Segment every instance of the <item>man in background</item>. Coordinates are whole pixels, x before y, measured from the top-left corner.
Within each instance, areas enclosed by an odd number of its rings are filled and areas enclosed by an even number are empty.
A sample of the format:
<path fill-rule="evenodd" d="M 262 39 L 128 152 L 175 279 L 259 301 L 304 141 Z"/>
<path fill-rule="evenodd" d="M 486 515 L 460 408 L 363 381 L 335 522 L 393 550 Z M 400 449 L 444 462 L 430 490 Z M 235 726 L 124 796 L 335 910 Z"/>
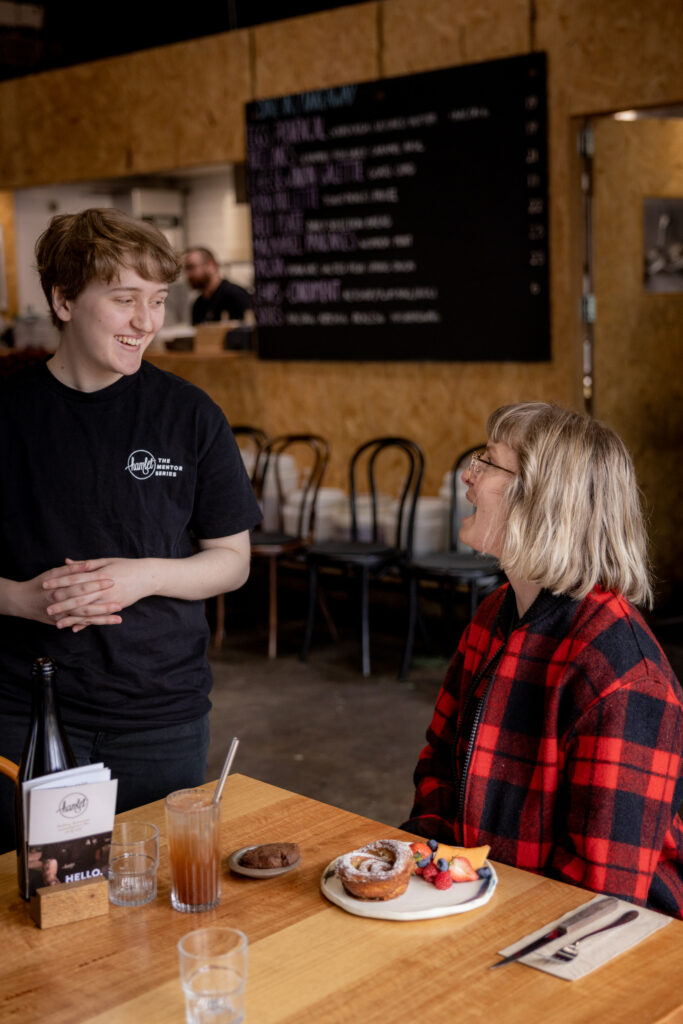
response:
<path fill-rule="evenodd" d="M 246 311 L 252 307 L 251 295 L 244 289 L 221 277 L 216 259 L 211 251 L 201 246 L 186 251 L 184 255 L 184 270 L 188 284 L 200 292 L 192 307 L 192 325 L 222 321 L 224 311 L 230 320 L 242 320 Z"/>

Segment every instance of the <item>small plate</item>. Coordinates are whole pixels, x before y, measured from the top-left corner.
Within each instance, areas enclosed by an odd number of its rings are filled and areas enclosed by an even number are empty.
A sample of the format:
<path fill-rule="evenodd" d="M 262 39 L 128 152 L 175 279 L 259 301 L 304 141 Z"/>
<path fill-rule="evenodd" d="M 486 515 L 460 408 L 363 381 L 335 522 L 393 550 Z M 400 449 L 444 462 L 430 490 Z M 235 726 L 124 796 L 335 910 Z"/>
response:
<path fill-rule="evenodd" d="M 498 877 L 492 865 L 487 860 L 486 864 L 491 870 L 490 878 L 469 882 L 458 882 L 453 884 L 450 889 L 441 891 L 418 876 L 412 876 L 405 892 L 395 899 L 383 901 L 357 899 L 347 893 L 335 871 L 336 859 L 326 867 L 321 879 L 321 891 L 326 898 L 349 913 L 364 917 L 388 920 L 408 921 L 444 917 L 473 910 L 486 904 L 491 898 L 498 882 Z"/>
<path fill-rule="evenodd" d="M 293 864 L 276 868 L 269 868 L 261 869 L 244 866 L 239 863 L 240 858 L 249 850 L 253 849 L 262 844 L 255 844 L 250 846 L 246 846 L 233 852 L 228 856 L 227 861 L 229 868 L 234 872 L 248 877 L 261 879 L 272 878 L 288 872 L 296 868 L 301 862 L 301 856 Z"/>

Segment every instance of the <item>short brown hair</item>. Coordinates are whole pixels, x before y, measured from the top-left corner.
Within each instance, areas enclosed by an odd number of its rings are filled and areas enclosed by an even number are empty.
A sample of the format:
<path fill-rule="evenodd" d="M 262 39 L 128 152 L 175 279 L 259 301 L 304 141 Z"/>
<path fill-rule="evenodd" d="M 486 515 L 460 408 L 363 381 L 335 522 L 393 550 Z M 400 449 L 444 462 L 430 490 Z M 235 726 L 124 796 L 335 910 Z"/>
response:
<path fill-rule="evenodd" d="M 176 253 L 163 234 L 151 224 L 134 219 L 114 208 L 92 208 L 75 214 L 61 214 L 54 217 L 36 243 L 35 253 L 42 289 L 47 299 L 53 321 L 60 329 L 63 325 L 53 309 L 53 287 L 59 287 L 65 299 L 74 300 L 93 281 L 111 282 L 118 276 L 122 267 L 129 267 L 146 280 L 171 283 L 178 277 L 181 265 Z"/>
<path fill-rule="evenodd" d="M 197 253 L 201 256 L 203 263 L 208 263 L 212 262 L 218 266 L 218 262 L 213 252 L 207 248 L 202 246 L 192 246 L 185 250 L 183 255 L 186 256 L 192 253 Z"/>
<path fill-rule="evenodd" d="M 632 459 L 625 445 L 612 429 L 593 418 L 538 401 L 501 407 L 489 416 L 487 430 L 490 441 L 507 443 L 519 457 L 519 472 L 512 478 L 504 496 L 504 531 L 500 560 L 504 571 L 557 593 L 581 599 L 598 583 L 638 604 L 652 606 L 652 593 L 647 555 L 647 538 Z"/>

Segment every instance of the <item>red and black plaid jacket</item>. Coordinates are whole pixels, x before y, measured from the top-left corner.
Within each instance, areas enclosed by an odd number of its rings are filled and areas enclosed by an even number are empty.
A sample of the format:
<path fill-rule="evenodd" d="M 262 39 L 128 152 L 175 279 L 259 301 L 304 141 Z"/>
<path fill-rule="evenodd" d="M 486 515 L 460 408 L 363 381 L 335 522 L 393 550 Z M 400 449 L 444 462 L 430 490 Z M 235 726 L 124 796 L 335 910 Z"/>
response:
<path fill-rule="evenodd" d="M 638 611 L 620 596 L 597 588 L 580 602 L 542 592 L 523 618 L 514 624 L 514 594 L 507 584 L 484 601 L 462 638 L 443 685 L 415 774 L 416 796 L 411 818 L 403 827 L 426 838 L 471 846 L 491 844 L 491 858 L 683 918 L 683 824 L 676 811 L 683 802 L 683 692 L 666 658 Z"/>

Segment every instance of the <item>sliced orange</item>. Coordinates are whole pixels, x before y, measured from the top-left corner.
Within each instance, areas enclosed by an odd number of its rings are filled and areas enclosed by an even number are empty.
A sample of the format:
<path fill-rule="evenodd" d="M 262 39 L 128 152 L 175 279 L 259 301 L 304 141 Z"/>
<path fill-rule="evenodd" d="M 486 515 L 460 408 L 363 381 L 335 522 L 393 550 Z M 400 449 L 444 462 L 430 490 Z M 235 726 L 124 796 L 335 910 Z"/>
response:
<path fill-rule="evenodd" d="M 490 851 L 490 846 L 488 845 L 472 848 L 455 847 L 440 843 L 432 858 L 435 864 L 439 858 L 444 858 L 449 864 L 454 857 L 466 857 L 472 867 L 475 871 L 484 866 L 486 860 Z"/>

